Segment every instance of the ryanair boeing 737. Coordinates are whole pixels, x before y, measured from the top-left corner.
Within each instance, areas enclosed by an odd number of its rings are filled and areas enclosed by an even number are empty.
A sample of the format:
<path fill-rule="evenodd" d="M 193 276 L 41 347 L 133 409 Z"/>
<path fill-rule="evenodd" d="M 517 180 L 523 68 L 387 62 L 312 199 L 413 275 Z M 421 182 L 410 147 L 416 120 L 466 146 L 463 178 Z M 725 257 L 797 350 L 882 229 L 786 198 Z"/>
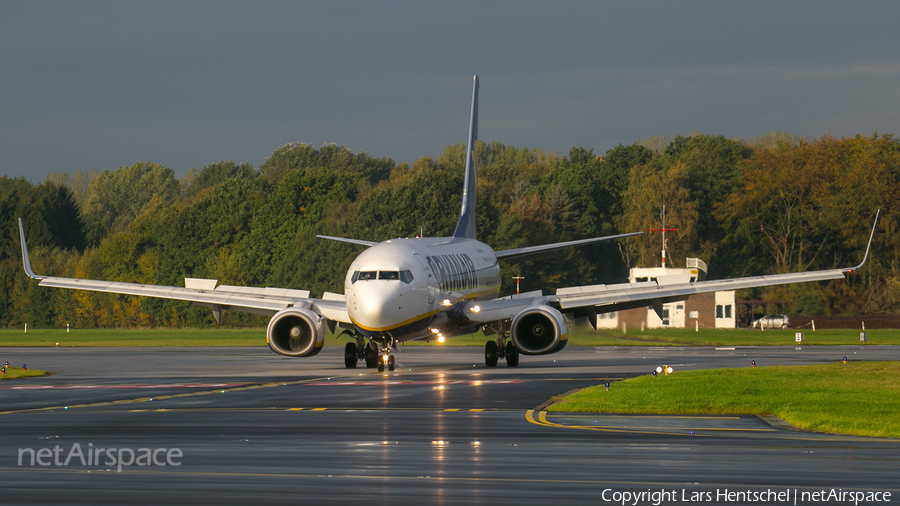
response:
<path fill-rule="evenodd" d="M 34 275 L 30 264 L 21 218 L 19 223 L 24 269 L 29 277 L 40 280 L 39 286 L 106 292 L 182 300 L 211 308 L 218 322 L 224 309 L 272 316 L 266 331 L 268 345 L 275 353 L 295 357 L 310 357 L 322 350 L 327 328 L 333 333 L 339 328 L 356 338 L 345 346 L 344 360 L 346 368 L 355 368 L 360 360 L 380 371 L 394 369 L 393 351 L 400 342 L 430 338 L 446 338 L 483 331 L 485 335 L 496 337 L 485 344 L 485 365 L 492 368 L 503 358 L 509 367 L 518 365 L 520 355 L 540 355 L 558 352 L 567 345 L 568 327 L 565 315 L 587 317 L 593 326 L 597 314 L 639 307 L 652 307 L 661 314 L 663 303 L 683 300 L 696 293 L 842 278 L 864 264 L 871 244 L 872 234 L 861 265 L 849 268 L 732 279 L 693 282 L 689 279 L 658 280 L 631 284 L 597 285 L 558 289 L 554 295 L 543 295 L 540 291 L 498 298 L 501 278 L 497 261 L 641 234 L 631 233 L 501 251 L 496 251 L 476 239 L 476 159 L 474 151 L 477 136 L 478 76 L 474 77 L 461 212 L 452 237 L 399 239 L 376 242 L 324 236 L 319 237 L 367 247 L 353 262 L 346 274 L 343 295 L 326 292 L 321 299 L 310 298 L 308 291 L 277 288 L 259 288 L 218 285 L 216 280 L 185 278 L 185 287 L 159 286 Z"/>

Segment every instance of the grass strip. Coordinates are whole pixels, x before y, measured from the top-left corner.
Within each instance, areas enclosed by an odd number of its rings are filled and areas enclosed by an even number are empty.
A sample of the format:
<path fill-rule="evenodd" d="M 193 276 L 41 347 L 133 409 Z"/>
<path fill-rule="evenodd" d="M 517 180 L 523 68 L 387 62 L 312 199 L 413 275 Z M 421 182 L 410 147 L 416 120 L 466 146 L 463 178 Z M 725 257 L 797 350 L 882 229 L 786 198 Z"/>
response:
<path fill-rule="evenodd" d="M 265 328 L 234 329 L 73 329 L 67 333 L 65 329 L 29 329 L 27 333 L 20 329 L 0 329 L 0 346 L 53 347 L 59 343 L 60 347 L 186 347 L 245 346 L 266 346 Z M 626 334 L 617 329 L 596 331 L 585 327 L 572 327 L 569 336 L 569 345 L 579 346 L 795 346 L 795 330 L 701 329 L 698 333 L 692 329 L 673 329 L 629 330 Z M 880 329 L 867 331 L 868 339 L 866 343 L 859 343 L 860 331 L 851 329 L 821 329 L 815 332 L 804 330 L 804 345 L 900 345 L 900 329 Z M 497 336 L 487 337 L 479 333 L 448 338 L 444 343 L 418 341 L 404 343 L 410 346 L 445 346 L 450 347 L 467 346 L 482 347 Z M 342 345 L 349 340 L 346 336 L 337 338 L 329 334 L 326 338 L 326 346 Z"/>
<path fill-rule="evenodd" d="M 65 329 L 29 329 L 26 334 L 20 329 L 8 329 L 0 330 L 0 346 L 43 347 L 70 347 L 205 347 L 228 346 L 266 346 L 265 329 L 73 329 L 67 333 Z"/>
<path fill-rule="evenodd" d="M 795 335 L 798 331 L 803 333 L 803 345 L 900 345 L 900 329 L 883 329 L 867 330 L 867 343 L 860 343 L 861 330 L 849 329 L 820 329 L 814 332 L 809 329 L 761 330 L 745 329 L 681 329 L 628 329 L 625 333 L 620 329 L 600 329 L 596 331 L 583 327 L 570 328 L 570 344 L 581 346 L 796 346 Z"/>
<path fill-rule="evenodd" d="M 44 376 L 48 374 L 46 371 L 35 369 L 28 369 L 24 370 L 12 366 L 6 370 L 5 374 L 0 375 L 0 380 L 7 380 L 23 378 Z"/>
<path fill-rule="evenodd" d="M 569 395 L 549 407 L 548 411 L 565 412 L 670 414 L 737 414 L 774 415 L 801 429 L 822 432 L 864 436 L 900 437 L 900 362 L 867 361 L 803 366 L 782 366 L 704 370 L 676 372 L 668 376 L 643 376 L 614 383 L 607 392 L 603 385 L 590 387 Z"/>

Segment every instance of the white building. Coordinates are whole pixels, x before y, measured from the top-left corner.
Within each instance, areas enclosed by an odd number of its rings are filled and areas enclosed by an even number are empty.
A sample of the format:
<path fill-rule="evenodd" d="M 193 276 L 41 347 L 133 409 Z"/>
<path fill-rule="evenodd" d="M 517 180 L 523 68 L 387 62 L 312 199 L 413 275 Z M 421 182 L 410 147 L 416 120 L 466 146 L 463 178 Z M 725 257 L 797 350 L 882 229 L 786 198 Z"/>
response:
<path fill-rule="evenodd" d="M 663 304 L 661 319 L 652 307 L 631 309 L 597 315 L 597 328 L 670 328 L 736 328 L 735 292 L 731 290 L 693 295 L 682 301 Z M 692 282 L 705 279 L 707 274 L 707 266 L 704 261 L 694 258 L 686 258 L 686 268 L 653 267 L 649 268 L 632 268 L 629 272 L 629 283 L 655 282 L 661 284 L 670 284 Z"/>

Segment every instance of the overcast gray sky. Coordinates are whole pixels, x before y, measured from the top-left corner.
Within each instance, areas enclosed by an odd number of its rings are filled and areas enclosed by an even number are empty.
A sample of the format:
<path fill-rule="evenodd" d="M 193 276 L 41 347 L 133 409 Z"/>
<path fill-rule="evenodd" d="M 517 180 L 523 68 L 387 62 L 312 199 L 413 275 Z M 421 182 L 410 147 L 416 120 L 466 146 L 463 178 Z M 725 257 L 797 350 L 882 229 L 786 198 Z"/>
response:
<path fill-rule="evenodd" d="M 619 143 L 695 131 L 726 136 L 755 136 L 778 130 L 810 137 L 896 132 L 900 117 L 897 93 L 900 88 L 900 4 L 893 2 L 529 2 L 232 2 L 220 1 L 132 2 L 0 2 L 0 174 L 40 182 L 51 172 L 114 168 L 148 160 L 173 168 L 180 177 L 190 168 L 228 159 L 260 165 L 275 148 L 290 142 L 335 143 L 401 162 L 439 154 L 448 145 L 465 141 L 472 74 L 481 75 L 479 137 L 518 147 L 543 148 L 565 153 L 573 146 L 592 148 L 599 155 Z"/>

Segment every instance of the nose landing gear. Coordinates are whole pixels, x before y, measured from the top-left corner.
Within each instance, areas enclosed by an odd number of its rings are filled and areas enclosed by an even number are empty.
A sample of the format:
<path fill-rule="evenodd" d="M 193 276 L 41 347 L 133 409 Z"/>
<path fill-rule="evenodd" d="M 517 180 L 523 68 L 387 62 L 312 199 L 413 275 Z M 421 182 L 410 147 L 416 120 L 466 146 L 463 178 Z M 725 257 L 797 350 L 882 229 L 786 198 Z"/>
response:
<path fill-rule="evenodd" d="M 391 352 L 396 346 L 396 341 L 389 335 L 376 339 L 372 339 L 371 343 L 373 346 L 376 340 L 380 341 L 380 352 L 377 358 L 377 372 L 383 372 L 386 366 L 389 371 L 394 371 L 395 367 L 395 359 Z"/>
<path fill-rule="evenodd" d="M 356 342 L 351 342 L 346 344 L 344 354 L 345 368 L 356 368 L 358 361 L 364 360 L 367 368 L 375 368 L 379 372 L 383 372 L 386 367 L 390 371 L 394 371 L 395 367 L 395 359 L 391 352 L 396 347 L 396 343 L 392 337 L 386 336 L 371 339 L 367 342 L 364 336 L 358 334 L 355 336 Z"/>
<path fill-rule="evenodd" d="M 378 361 L 377 372 L 384 372 L 386 366 L 389 371 L 394 371 L 395 367 L 395 357 L 391 354 L 386 355 L 382 355 L 381 360 Z"/>

